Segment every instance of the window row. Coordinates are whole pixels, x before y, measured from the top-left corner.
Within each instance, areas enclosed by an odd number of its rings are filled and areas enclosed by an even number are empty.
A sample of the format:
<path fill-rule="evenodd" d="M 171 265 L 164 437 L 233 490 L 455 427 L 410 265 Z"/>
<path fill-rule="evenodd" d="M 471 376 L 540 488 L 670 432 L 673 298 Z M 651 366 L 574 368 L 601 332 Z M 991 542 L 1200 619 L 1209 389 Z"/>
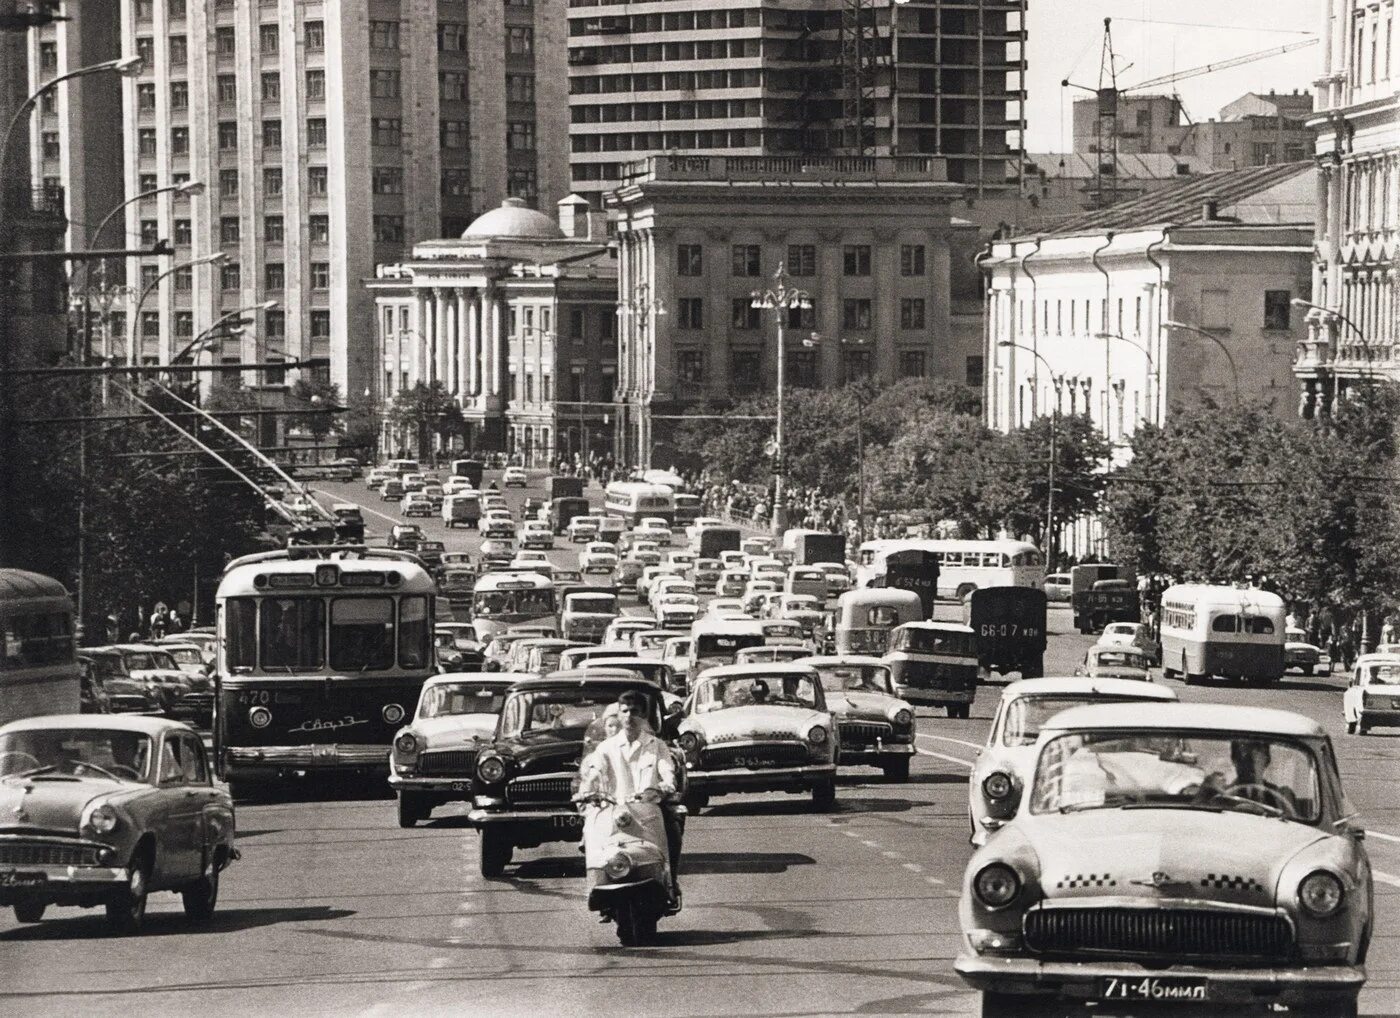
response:
<path fill-rule="evenodd" d="M 765 385 L 762 369 L 763 352 L 755 350 L 730 350 L 729 355 L 729 376 L 732 389 L 741 392 L 757 390 Z M 792 350 L 787 353 L 784 366 L 786 383 L 801 387 L 816 387 L 822 384 L 820 359 L 814 350 Z M 858 347 L 841 350 L 839 384 L 848 384 L 870 378 L 874 369 L 873 350 Z M 677 353 L 676 377 L 679 381 L 693 386 L 704 385 L 709 381 L 707 350 L 682 350 Z M 927 354 L 921 350 L 904 350 L 897 353 L 897 371 L 900 378 L 922 378 L 927 376 Z"/>
<path fill-rule="evenodd" d="M 284 340 L 286 336 L 286 313 L 280 310 L 263 311 L 262 337 L 267 340 Z M 326 309 L 313 309 L 308 312 L 309 335 L 314 339 L 327 338 L 331 335 L 331 312 Z M 142 339 L 147 341 L 160 337 L 162 328 L 162 311 L 142 311 L 141 320 Z M 177 337 L 191 337 L 194 333 L 194 315 L 192 311 L 176 310 L 172 317 L 173 335 Z M 224 281 L 233 283 L 223 287 L 227 290 L 240 289 L 236 267 L 225 267 L 235 269 Z M 109 317 L 109 326 L 117 333 L 117 312 Z"/>
<path fill-rule="evenodd" d="M 762 115 L 762 100 L 755 98 L 743 99 L 726 99 L 609 103 L 598 103 L 572 107 L 570 112 L 572 123 L 624 123 L 643 121 L 714 119 L 719 120 L 744 117 L 758 117 Z"/>
<path fill-rule="evenodd" d="M 873 328 L 874 314 L 873 300 L 866 298 L 848 298 L 841 301 L 843 329 L 863 331 Z M 729 327 L 738 331 L 758 330 L 764 328 L 763 308 L 753 306 L 752 297 L 731 298 Z M 700 330 L 706 328 L 705 297 L 682 297 L 677 300 L 677 328 L 684 330 Z M 924 298 L 900 298 L 899 303 L 899 327 L 903 330 L 924 330 L 927 326 L 926 302 Z M 816 309 L 812 307 L 791 307 L 785 309 L 785 324 L 787 328 L 809 330 L 816 328 Z"/>
<path fill-rule="evenodd" d="M 604 34 L 646 33 L 753 27 L 762 25 L 764 12 L 756 7 L 743 9 L 690 11 L 598 17 L 571 17 L 569 24 L 569 36 Z"/>
<path fill-rule="evenodd" d="M 308 242 L 315 244 L 325 244 L 330 242 L 330 227 L 329 216 L 322 214 L 314 214 L 306 217 Z M 281 215 L 267 215 L 262 218 L 263 231 L 260 239 L 263 244 L 281 244 L 285 242 L 285 218 Z M 230 244 L 242 242 L 242 220 L 236 217 L 221 217 L 219 221 L 219 243 Z M 188 246 L 193 243 L 192 230 L 192 220 L 188 218 L 177 218 L 172 221 L 173 243 L 177 246 Z M 154 219 L 142 219 L 139 224 L 143 244 L 153 244 L 159 237 L 159 221 Z"/>
<path fill-rule="evenodd" d="M 758 277 L 763 274 L 761 245 L 744 244 L 731 246 L 731 275 L 738 277 Z M 817 274 L 816 245 L 788 245 L 784 267 L 788 275 L 796 277 L 811 277 Z M 843 275 L 850 277 L 867 277 L 871 275 L 872 249 L 870 245 L 842 245 Z M 677 249 L 677 275 L 697 278 L 704 274 L 703 244 L 678 244 Z M 900 252 L 900 275 L 906 277 L 925 276 L 925 245 L 902 245 Z"/>
<path fill-rule="evenodd" d="M 572 47 L 569 55 L 570 63 L 577 65 L 632 63 L 673 63 L 677 61 L 694 60 L 756 58 L 762 55 L 762 41 L 757 38 L 731 38 L 594 46 Z"/>
<path fill-rule="evenodd" d="M 676 71 L 628 74 L 612 74 L 570 78 L 570 90 L 571 94 L 605 94 L 625 92 L 630 93 L 660 91 L 687 91 L 700 89 L 759 88 L 763 83 L 763 72 L 758 69 L 730 69 L 695 71 Z"/>

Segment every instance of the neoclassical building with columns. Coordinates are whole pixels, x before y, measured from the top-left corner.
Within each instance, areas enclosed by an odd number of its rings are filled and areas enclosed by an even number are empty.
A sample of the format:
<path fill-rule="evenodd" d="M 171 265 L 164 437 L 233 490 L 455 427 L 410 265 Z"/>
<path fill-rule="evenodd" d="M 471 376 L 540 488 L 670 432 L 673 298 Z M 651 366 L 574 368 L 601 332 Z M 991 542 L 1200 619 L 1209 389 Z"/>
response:
<path fill-rule="evenodd" d="M 375 302 L 376 361 L 380 366 L 379 391 L 386 408 L 400 392 L 422 383 L 440 382 L 460 403 L 469 426 L 465 446 L 471 450 L 518 452 L 531 464 L 552 462 L 560 456 L 608 451 L 612 448 L 613 390 L 616 373 L 617 270 L 602 215 L 589 212 L 587 200 L 572 195 L 559 203 L 557 220 L 512 198 L 473 221 L 460 237 L 416 243 L 408 260 L 379 266 L 374 279 L 365 282 Z"/>

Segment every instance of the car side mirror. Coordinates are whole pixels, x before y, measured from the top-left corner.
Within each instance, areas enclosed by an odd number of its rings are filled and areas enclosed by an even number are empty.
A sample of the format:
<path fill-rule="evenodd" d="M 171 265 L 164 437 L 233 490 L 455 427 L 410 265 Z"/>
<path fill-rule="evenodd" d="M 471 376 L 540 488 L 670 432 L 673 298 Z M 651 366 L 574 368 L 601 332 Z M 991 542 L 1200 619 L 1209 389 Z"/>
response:
<path fill-rule="evenodd" d="M 1350 837 L 1359 842 L 1365 840 L 1367 830 L 1358 823 L 1360 814 L 1351 814 L 1335 821 L 1333 825 L 1339 834 Z"/>

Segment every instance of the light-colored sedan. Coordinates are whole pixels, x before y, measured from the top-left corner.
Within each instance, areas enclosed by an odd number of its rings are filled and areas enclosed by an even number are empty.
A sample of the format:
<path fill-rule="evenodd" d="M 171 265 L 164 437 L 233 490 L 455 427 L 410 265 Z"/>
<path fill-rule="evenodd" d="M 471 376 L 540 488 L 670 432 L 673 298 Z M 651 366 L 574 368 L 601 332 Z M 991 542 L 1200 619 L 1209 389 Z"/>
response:
<path fill-rule="evenodd" d="M 503 473 L 502 482 L 502 487 L 526 487 L 528 483 L 528 478 L 524 469 L 519 467 L 507 467 Z"/>
<path fill-rule="evenodd" d="M 1132 680 L 1110 679 L 1087 680 L 1078 677 L 1029 679 L 1009 683 L 1001 694 L 984 747 L 980 750 L 968 786 L 968 815 L 971 844 L 983 845 L 991 833 L 1005 825 L 1015 813 L 1034 764 L 1034 749 L 1041 726 L 1060 710 L 1097 703 L 1146 702 L 1176 702 L 1177 694 L 1169 687 Z"/>
<path fill-rule="evenodd" d="M 479 531 L 483 539 L 490 539 L 494 538 L 512 540 L 516 537 L 516 529 L 512 520 L 508 517 L 483 518 L 479 524 Z"/>
<path fill-rule="evenodd" d="M 1355 1015 L 1376 920 L 1371 870 L 1360 825 L 1346 800 L 1329 737 L 1316 721 L 1287 711 L 1213 704 L 1133 703 L 1074 707 L 1047 720 L 1036 739 L 1034 768 L 1013 819 L 972 856 L 965 873 L 960 901 L 961 947 L 954 970 L 981 995 L 983 1016 L 1063 1013 L 1067 1004 L 1099 1003 L 1117 1012 L 1125 1003 L 1208 1004 L 1212 1012 L 1284 1006 L 1292 1013 Z"/>
<path fill-rule="evenodd" d="M 552 530 L 547 522 L 528 520 L 521 524 L 517 537 L 520 548 L 548 550 L 554 548 L 554 536 Z"/>
<path fill-rule="evenodd" d="M 1136 648 L 1156 665 L 1161 663 L 1161 646 L 1159 641 L 1153 637 L 1149 626 L 1140 622 L 1113 622 L 1106 625 L 1097 642 L 1101 645 L 1122 645 Z"/>
<path fill-rule="evenodd" d="M 1367 654 L 1358 659 L 1344 694 L 1343 707 L 1347 733 L 1365 735 L 1373 727 L 1400 727 L 1400 654 Z"/>
<path fill-rule="evenodd" d="M 1076 674 L 1092 678 L 1112 678 L 1150 682 L 1152 662 L 1147 656 L 1135 647 L 1128 645 L 1099 643 L 1089 648 Z"/>
<path fill-rule="evenodd" d="M 400 503 L 399 512 L 403 517 L 431 517 L 434 513 L 433 505 L 429 498 L 420 492 L 413 492 L 405 495 Z"/>
<path fill-rule="evenodd" d="M 591 542 L 586 546 L 584 551 L 580 553 L 578 558 L 580 570 L 584 575 L 611 575 L 617 566 L 618 558 L 615 547 L 604 542 Z"/>
<path fill-rule="evenodd" d="M 672 533 L 669 527 L 656 523 L 648 523 L 644 522 L 633 528 L 630 533 L 635 548 L 637 542 L 652 542 L 659 547 L 669 547 L 671 543 Z"/>

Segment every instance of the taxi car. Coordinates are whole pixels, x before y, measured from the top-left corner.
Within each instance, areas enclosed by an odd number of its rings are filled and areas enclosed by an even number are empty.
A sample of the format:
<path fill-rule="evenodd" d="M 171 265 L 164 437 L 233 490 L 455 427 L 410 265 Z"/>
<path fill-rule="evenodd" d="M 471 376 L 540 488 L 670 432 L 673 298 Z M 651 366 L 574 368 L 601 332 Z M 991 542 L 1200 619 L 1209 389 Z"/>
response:
<path fill-rule="evenodd" d="M 114 650 L 99 648 L 81 648 L 77 655 L 80 666 L 90 673 L 94 685 L 102 688 L 106 701 L 106 713 L 159 716 L 164 713 L 161 698 L 156 689 L 146 682 L 133 677 L 127 670 L 121 655 Z"/>
<path fill-rule="evenodd" d="M 433 808 L 451 801 L 469 801 L 476 757 L 481 747 L 491 740 L 508 687 L 527 675 L 496 672 L 452 672 L 432 677 L 423 685 L 413 717 L 396 733 L 389 754 L 389 784 L 397 796 L 398 826 L 407 828 L 430 818 Z"/>
<path fill-rule="evenodd" d="M 1306 632 L 1302 628 L 1292 627 L 1285 627 L 1284 664 L 1285 670 L 1298 669 L 1303 675 L 1324 674 L 1331 667 L 1330 660 L 1326 666 L 1322 667 L 1323 650 L 1318 646 L 1308 641 Z"/>
<path fill-rule="evenodd" d="M 644 519 L 630 531 L 631 539 L 634 545 L 638 542 L 653 542 L 662 547 L 670 547 L 672 536 L 671 528 L 662 519 Z"/>
<path fill-rule="evenodd" d="M 659 545 L 653 541 L 639 541 L 632 544 L 627 554 L 629 559 L 638 563 L 645 567 L 660 566 L 662 557 Z"/>
<path fill-rule="evenodd" d="M 548 523 L 535 520 L 526 520 L 521 524 L 518 534 L 519 547 L 523 548 L 549 550 L 554 548 L 554 534 Z"/>
<path fill-rule="evenodd" d="M 617 564 L 618 560 L 616 549 L 612 545 L 602 542 L 589 542 L 579 555 L 578 559 L 581 572 L 585 575 L 604 575 L 611 576 Z"/>
<path fill-rule="evenodd" d="M 997 705 L 985 745 L 979 751 L 968 785 L 970 842 L 977 847 L 985 843 L 990 834 L 1005 825 L 1015 813 L 1034 764 L 1036 740 L 1042 725 L 1058 711 L 1090 704 L 1132 702 L 1175 702 L 1178 696 L 1171 688 L 1133 680 L 1065 678 L 1020 679 L 1006 686 Z"/>
<path fill-rule="evenodd" d="M 837 797 L 835 781 L 838 740 L 836 720 L 828 708 L 819 674 L 812 668 L 794 664 L 725 665 L 705 670 L 694 682 L 679 728 L 678 744 L 686 756 L 689 787 L 685 803 L 692 813 L 705 808 L 713 795 L 765 791 L 810 792 L 814 806 L 821 811 L 833 808 Z"/>
<path fill-rule="evenodd" d="M 402 475 L 401 480 L 404 493 L 415 493 L 421 491 L 426 485 L 428 481 L 424 474 L 417 472 L 411 472 Z"/>
<path fill-rule="evenodd" d="M 1100 642 L 1090 647 L 1076 673 L 1090 678 L 1114 678 L 1150 682 L 1152 662 L 1148 656 L 1135 647 L 1127 645 Z"/>
<path fill-rule="evenodd" d="M 615 589 L 607 587 L 584 588 L 567 592 L 563 595 L 560 616 L 561 635 L 566 639 L 590 643 L 600 642 L 606 629 L 621 613 Z"/>
<path fill-rule="evenodd" d="M 502 487 L 519 487 L 523 488 L 527 486 L 528 479 L 525 470 L 520 467 L 507 467 L 503 473 L 502 482 Z"/>
<path fill-rule="evenodd" d="M 796 661 L 816 670 L 820 676 L 829 707 L 837 720 L 840 749 L 839 765 L 863 764 L 880 767 L 887 779 L 897 782 L 908 781 L 911 758 L 915 755 L 915 715 L 913 706 L 896 695 L 890 669 L 879 657 L 848 655 L 844 656 L 807 656 Z"/>
<path fill-rule="evenodd" d="M 1035 768 L 1013 819 L 972 856 L 965 873 L 959 907 L 963 941 L 954 969 L 981 994 L 983 1015 L 1041 1014 L 1069 999 L 1115 1005 L 1159 1002 L 1208 1006 L 1213 1014 L 1280 1005 L 1309 1014 L 1355 1015 L 1375 920 L 1371 871 L 1360 829 L 1345 799 L 1329 737 L 1318 723 L 1290 711 L 1211 704 L 1133 704 L 1078 706 L 1054 715 L 1037 735 Z"/>
<path fill-rule="evenodd" d="M 620 676 L 601 669 L 594 672 L 571 670 L 520 680 L 509 688 L 491 741 L 478 753 L 472 785 L 472 807 L 467 820 L 480 836 L 479 866 L 482 877 L 500 877 L 516 849 L 556 842 L 580 842 L 583 819 L 571 800 L 578 787 L 578 767 L 587 741 L 601 735 L 603 711 L 625 691 L 634 690 L 647 697 L 649 724 L 664 738 L 670 732 L 663 720 L 661 689 L 636 675 Z M 676 753 L 678 777 L 684 774 L 682 757 Z"/>
<path fill-rule="evenodd" d="M 1101 645 L 1122 645 L 1136 648 L 1155 665 L 1159 665 L 1161 661 L 1161 643 L 1153 637 L 1149 626 L 1140 622 L 1113 622 L 1106 624 L 1097 642 Z"/>
<path fill-rule="evenodd" d="M 569 522 L 566 529 L 568 539 L 573 543 L 591 542 L 597 540 L 599 529 L 600 517 L 596 515 L 580 515 L 572 518 Z"/>
<path fill-rule="evenodd" d="M 697 619 L 700 610 L 697 596 L 692 592 L 676 589 L 663 590 L 653 601 L 653 610 L 660 621 L 663 627 L 685 630 Z"/>
<path fill-rule="evenodd" d="M 1343 710 L 1347 733 L 1365 735 L 1373 727 L 1387 726 L 1392 727 L 1400 726 L 1400 654 L 1367 654 L 1360 657 L 1356 663 L 1343 697 Z"/>
<path fill-rule="evenodd" d="M 513 520 L 508 516 L 496 516 L 494 517 L 484 517 L 479 523 L 479 530 L 483 539 L 493 539 L 514 540 L 516 536 L 516 530 Z"/>
<path fill-rule="evenodd" d="M 748 583 L 748 575 L 746 571 L 736 570 L 726 570 L 716 583 L 715 592 L 719 597 L 728 598 L 742 598 Z"/>
<path fill-rule="evenodd" d="M 236 859 L 234 804 L 227 790 L 214 784 L 202 740 L 196 732 L 180 722 L 126 715 L 45 715 L 0 726 L 0 906 L 10 906 L 21 923 L 39 923 L 49 905 L 104 907 L 109 926 L 118 933 L 137 933 L 143 926 L 149 893 L 163 891 L 179 892 L 186 916 L 193 921 L 208 920 L 215 910 L 221 872 Z"/>

